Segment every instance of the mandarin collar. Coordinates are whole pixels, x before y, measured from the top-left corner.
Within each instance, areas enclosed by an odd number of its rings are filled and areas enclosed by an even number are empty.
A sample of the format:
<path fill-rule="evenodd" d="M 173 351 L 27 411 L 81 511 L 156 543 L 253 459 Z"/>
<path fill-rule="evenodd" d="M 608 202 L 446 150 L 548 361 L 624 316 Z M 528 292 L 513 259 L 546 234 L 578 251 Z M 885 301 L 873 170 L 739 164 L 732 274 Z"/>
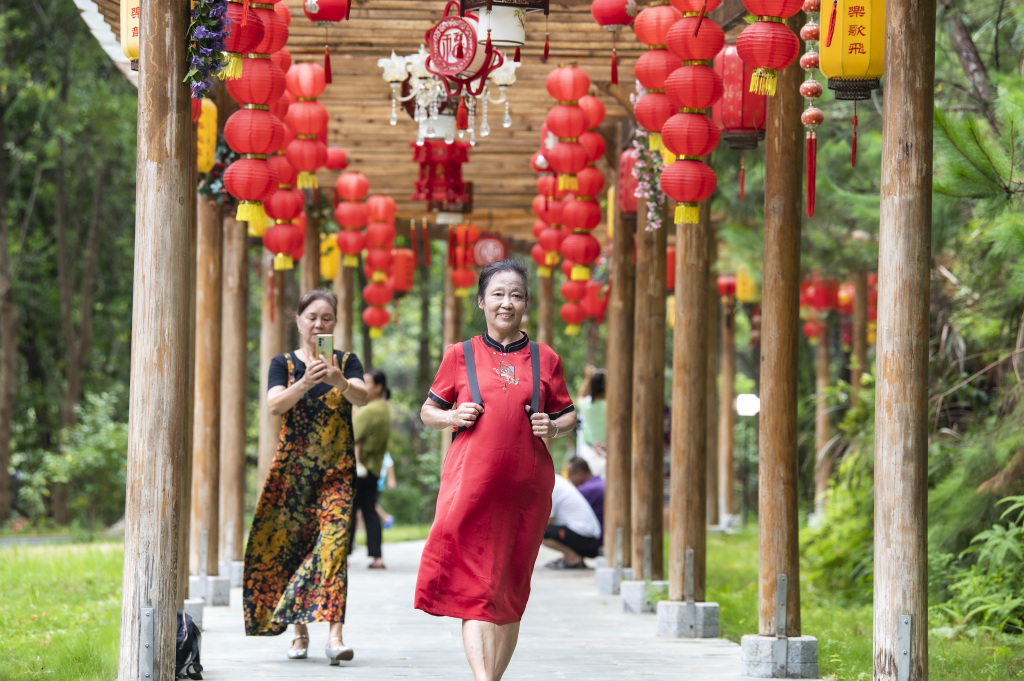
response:
<path fill-rule="evenodd" d="M 483 341 L 486 346 L 499 352 L 506 354 L 520 350 L 528 346 L 529 342 L 529 338 L 527 334 L 523 333 L 523 337 L 507 345 L 502 345 L 493 339 L 485 332 L 482 336 Z"/>

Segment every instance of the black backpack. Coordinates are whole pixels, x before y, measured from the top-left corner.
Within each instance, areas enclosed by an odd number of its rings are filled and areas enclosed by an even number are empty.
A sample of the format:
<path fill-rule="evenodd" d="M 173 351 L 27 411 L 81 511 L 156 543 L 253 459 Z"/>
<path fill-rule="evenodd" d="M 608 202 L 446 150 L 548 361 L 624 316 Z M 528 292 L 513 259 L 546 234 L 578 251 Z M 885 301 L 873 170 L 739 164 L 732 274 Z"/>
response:
<path fill-rule="evenodd" d="M 177 679 L 188 679 L 199 680 L 203 679 L 201 673 L 203 669 L 200 660 L 201 632 L 191 616 L 179 610 L 177 614 L 176 659 L 175 670 Z"/>

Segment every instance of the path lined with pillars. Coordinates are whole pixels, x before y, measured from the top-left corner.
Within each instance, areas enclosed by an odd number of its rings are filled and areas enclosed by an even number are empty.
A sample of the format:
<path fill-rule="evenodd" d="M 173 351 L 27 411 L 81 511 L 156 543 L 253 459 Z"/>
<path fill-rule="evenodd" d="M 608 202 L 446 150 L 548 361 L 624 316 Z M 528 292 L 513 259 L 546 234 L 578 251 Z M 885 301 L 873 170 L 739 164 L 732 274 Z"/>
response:
<path fill-rule="evenodd" d="M 269 677 L 284 681 L 327 678 L 370 679 L 411 678 L 472 679 L 462 649 L 459 621 L 448 618 L 434 618 L 411 608 L 421 542 L 384 545 L 387 571 L 366 570 L 365 549 L 360 548 L 350 561 L 349 605 L 344 640 L 356 650 L 355 659 L 341 668 L 329 667 L 323 653 L 328 631 L 325 624 L 311 625 L 311 654 L 307 660 L 291 661 L 284 656 L 292 635 L 246 638 L 243 634 L 240 588 L 233 591 L 230 608 L 205 608 L 202 647 L 203 675 L 210 681 L 247 681 Z M 541 566 L 556 554 L 542 548 L 517 652 L 505 677 L 508 681 L 566 679 L 601 681 L 640 679 L 739 681 L 741 677 L 740 646 L 727 640 L 689 640 L 656 638 L 657 618 L 652 615 L 625 615 L 618 596 L 598 596 L 594 571 L 551 571 Z"/>

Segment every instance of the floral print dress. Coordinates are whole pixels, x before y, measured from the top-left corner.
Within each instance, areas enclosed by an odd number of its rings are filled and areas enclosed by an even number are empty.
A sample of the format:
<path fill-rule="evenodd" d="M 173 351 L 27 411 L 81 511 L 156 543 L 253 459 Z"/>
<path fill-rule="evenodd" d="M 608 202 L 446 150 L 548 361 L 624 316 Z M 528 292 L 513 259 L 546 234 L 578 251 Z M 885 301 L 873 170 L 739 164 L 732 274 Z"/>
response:
<path fill-rule="evenodd" d="M 246 635 L 279 635 L 292 623 L 344 621 L 347 595 L 347 556 L 353 508 L 355 467 L 351 404 L 333 387 L 322 382 L 307 392 L 283 417 L 277 451 L 257 506 L 246 549 L 243 602 Z M 276 356 L 271 365 L 268 389 L 277 385 L 291 386 L 305 374 L 305 364 L 292 353 Z M 363 378 L 361 362 L 351 353 L 334 352 L 346 378 Z"/>

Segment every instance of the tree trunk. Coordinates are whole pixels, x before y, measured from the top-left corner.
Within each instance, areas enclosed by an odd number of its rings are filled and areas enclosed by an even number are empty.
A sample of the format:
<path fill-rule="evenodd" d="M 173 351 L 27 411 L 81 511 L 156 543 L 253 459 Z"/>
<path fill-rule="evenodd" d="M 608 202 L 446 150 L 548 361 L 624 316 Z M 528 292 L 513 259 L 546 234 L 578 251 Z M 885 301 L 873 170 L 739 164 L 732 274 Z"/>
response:
<path fill-rule="evenodd" d="M 720 348 L 719 343 L 719 298 L 717 290 L 717 273 L 714 268 L 717 258 L 717 240 L 713 229 L 709 227 L 709 268 L 706 297 L 708 307 L 706 325 L 707 330 L 706 409 L 706 491 L 707 525 L 718 526 L 723 521 L 720 516 L 718 450 L 718 377 Z M 710 221 L 710 200 L 701 208 L 702 220 L 705 211 Z"/>
<path fill-rule="evenodd" d="M 347 267 L 340 265 L 334 284 L 335 288 L 335 293 L 338 299 L 338 309 L 337 322 L 334 334 L 334 338 L 337 349 L 344 352 L 354 350 L 353 340 L 355 284 L 354 285 L 355 268 Z"/>
<path fill-rule="evenodd" d="M 852 331 L 853 341 L 852 345 L 853 363 L 850 374 L 851 393 L 850 397 L 852 406 L 859 402 L 863 374 L 868 368 L 867 343 L 867 317 L 868 295 L 867 274 L 863 269 L 859 269 L 853 273 L 853 280 L 855 292 L 852 325 Z"/>
<path fill-rule="evenodd" d="M 230 560 L 242 560 L 243 555 L 246 452 L 246 408 L 248 383 L 247 368 L 247 341 L 249 282 L 247 255 L 247 225 L 229 217 L 224 219 L 222 308 L 223 312 L 221 351 L 221 394 L 219 510 L 212 508 L 211 513 L 218 514 L 222 528 L 228 523 L 233 523 L 234 533 L 232 544 L 234 555 Z M 212 569 L 208 574 L 215 574 L 219 563 L 219 538 L 212 533 L 209 538 L 209 553 Z"/>
<path fill-rule="evenodd" d="M 928 358 L 932 204 L 935 37 L 935 1 L 890 0 L 887 4 L 887 31 L 880 200 L 879 271 L 875 453 L 874 580 L 873 677 L 880 681 L 928 681 L 928 558 L 927 554 L 928 412 Z M 909 647 L 900 641 L 900 630 L 910 627 Z"/>
<path fill-rule="evenodd" d="M 417 400 L 426 400 L 435 373 L 435 365 L 432 360 L 430 343 L 432 335 L 430 331 L 431 305 L 429 268 L 421 264 L 418 269 L 419 275 L 418 285 L 420 308 L 420 322 L 418 344 L 417 391 Z M 423 247 L 425 251 L 430 248 L 429 241 L 425 237 Z"/>
<path fill-rule="evenodd" d="M 455 287 L 451 279 L 451 267 L 445 265 L 444 272 L 443 343 L 444 351 L 450 346 L 462 340 L 462 299 L 455 295 Z M 440 434 L 440 460 L 443 464 L 451 443 L 451 432 L 442 430 Z"/>
<path fill-rule="evenodd" d="M 665 331 L 666 243 L 670 212 L 662 206 L 666 227 L 648 232 L 642 206 L 638 214 L 635 308 L 634 329 L 634 391 L 632 403 L 632 492 L 631 496 L 633 548 L 632 563 L 635 575 L 640 578 L 644 569 L 644 539 L 651 536 L 653 552 L 652 579 L 661 579 L 663 574 L 664 421 Z"/>
<path fill-rule="evenodd" d="M 997 92 L 989 78 L 986 67 L 979 54 L 970 32 L 964 24 L 961 13 L 956 8 L 949 8 L 948 15 L 952 46 L 969 81 L 975 98 L 982 108 L 982 112 L 993 128 L 998 131 L 999 125 L 993 107 Z"/>
<path fill-rule="evenodd" d="M 262 490 L 277 450 L 280 427 L 280 417 L 270 414 L 267 402 L 268 378 L 270 363 L 275 356 L 284 352 L 286 348 L 280 322 L 283 315 L 284 278 L 283 273 L 273 270 L 273 254 L 263 248 L 261 309 L 260 372 L 260 404 L 258 456 L 258 491 Z"/>
<path fill-rule="evenodd" d="M 218 547 L 219 529 L 218 517 L 220 474 L 220 415 L 222 292 L 223 241 L 222 210 L 216 202 L 202 196 L 198 208 L 198 234 L 196 292 L 195 389 L 191 486 L 190 573 L 199 574 L 201 570 L 199 549 L 201 532 L 207 531 L 211 547 Z M 217 550 L 208 551 L 206 570 L 209 575 L 218 575 Z"/>
<path fill-rule="evenodd" d="M 735 335 L 735 297 L 729 297 L 722 300 L 721 330 L 721 380 L 719 400 L 718 421 L 719 432 L 718 436 L 719 496 L 720 518 L 724 523 L 728 516 L 737 513 L 734 501 L 735 476 L 734 463 L 735 413 L 735 391 L 734 387 L 736 370 Z"/>
<path fill-rule="evenodd" d="M 608 323 L 606 357 L 606 388 L 607 412 L 613 418 L 607 419 L 605 517 L 604 547 L 607 560 L 614 566 L 620 551 L 616 545 L 618 529 L 623 531 L 621 554 L 624 568 L 632 564 L 631 462 L 632 422 L 625 414 L 631 414 L 633 398 L 635 288 L 636 273 L 633 259 L 636 228 L 635 215 L 628 216 L 616 209 L 612 240 L 611 288 L 608 309 Z"/>
<path fill-rule="evenodd" d="M 829 336 L 826 325 L 826 331 L 815 347 L 816 363 L 815 428 L 815 450 L 816 454 L 814 474 L 815 484 L 815 513 L 820 514 L 824 513 L 827 502 L 828 486 L 832 474 L 831 458 L 828 452 L 828 444 L 831 437 L 831 427 L 827 396 L 830 385 L 830 361 Z"/>
<path fill-rule="evenodd" d="M 304 236 L 304 255 L 300 262 L 301 295 L 313 290 L 321 288 L 320 267 L 320 220 L 318 211 L 319 205 L 319 193 L 318 189 L 312 189 L 309 204 L 309 208 L 306 212 L 307 218 L 306 228 Z"/>
<path fill-rule="evenodd" d="M 187 391 L 188 402 L 185 406 L 187 418 L 184 424 L 186 441 L 184 450 L 186 454 L 182 465 L 179 507 L 183 514 L 188 513 L 179 524 L 178 539 L 178 554 L 181 558 L 177 570 L 177 608 L 184 609 L 184 601 L 189 595 L 189 566 L 191 522 L 193 454 L 194 450 L 195 396 L 196 383 L 194 371 L 187 373 L 189 380 Z M 193 125 L 191 129 L 190 152 L 194 155 L 190 164 L 189 205 L 188 209 L 189 221 L 189 270 L 187 284 L 189 292 L 187 318 L 189 322 L 187 342 L 188 355 L 187 366 L 195 367 L 196 323 L 197 295 L 196 291 L 199 220 L 199 195 L 195 189 L 198 185 L 198 172 L 195 157 L 198 135 L 197 127 Z"/>
<path fill-rule="evenodd" d="M 804 74 L 796 62 L 779 73 L 776 96 L 769 98 L 765 144 L 766 150 L 765 173 L 763 295 L 762 311 L 760 452 L 758 473 L 759 573 L 759 635 L 777 636 L 776 619 L 777 606 L 776 593 L 779 575 L 785 574 L 788 579 L 785 636 L 793 637 L 801 634 L 798 546 L 797 483 L 798 479 L 797 414 L 798 301 L 802 196 L 801 192 L 803 133 L 800 118 L 803 103 L 799 89 Z M 786 23 L 798 33 L 801 21 L 799 14 Z"/>
<path fill-rule="evenodd" d="M 370 332 L 371 330 L 367 324 L 361 320 L 362 312 L 367 306 L 364 300 L 360 312 L 361 351 L 360 358 L 363 366 L 367 369 L 373 368 L 373 339 Z M 365 261 L 360 258 L 360 265 L 356 273 L 359 289 L 364 290 L 368 283 L 364 271 L 363 265 Z"/>
<path fill-rule="evenodd" d="M 179 524 L 185 510 L 179 504 L 188 454 L 185 424 L 188 420 L 190 373 L 189 359 L 190 267 L 189 239 L 191 176 L 190 94 L 177 67 L 186 60 L 184 35 L 189 23 L 189 10 L 184 3 L 141 2 L 141 46 L 139 87 L 136 222 L 126 504 L 119 681 L 141 680 L 142 629 L 153 627 L 153 679 L 174 678 L 177 587 Z"/>
<path fill-rule="evenodd" d="M 699 602 L 705 600 L 706 556 L 707 415 L 708 327 L 708 295 L 711 230 L 708 201 L 703 203 L 698 225 L 676 224 L 675 299 L 676 324 L 673 339 L 672 435 L 671 441 L 669 599 L 677 601 L 691 598 Z M 689 576 L 685 557 L 688 551 L 693 552 L 693 574 Z M 684 593 L 686 582 L 692 579 L 693 594 Z"/>
<path fill-rule="evenodd" d="M 16 386 L 18 348 L 17 344 L 18 312 L 14 298 L 12 273 L 9 248 L 8 179 L 10 156 L 6 144 L 6 127 L 0 123 L 0 522 L 7 520 L 10 516 L 13 502 L 10 481 L 11 442 Z"/>
<path fill-rule="evenodd" d="M 537 337 L 538 342 L 554 347 L 554 311 L 555 307 L 554 294 L 554 268 L 552 274 L 546 277 L 540 277 L 540 286 L 539 299 L 537 304 L 538 314 Z"/>

